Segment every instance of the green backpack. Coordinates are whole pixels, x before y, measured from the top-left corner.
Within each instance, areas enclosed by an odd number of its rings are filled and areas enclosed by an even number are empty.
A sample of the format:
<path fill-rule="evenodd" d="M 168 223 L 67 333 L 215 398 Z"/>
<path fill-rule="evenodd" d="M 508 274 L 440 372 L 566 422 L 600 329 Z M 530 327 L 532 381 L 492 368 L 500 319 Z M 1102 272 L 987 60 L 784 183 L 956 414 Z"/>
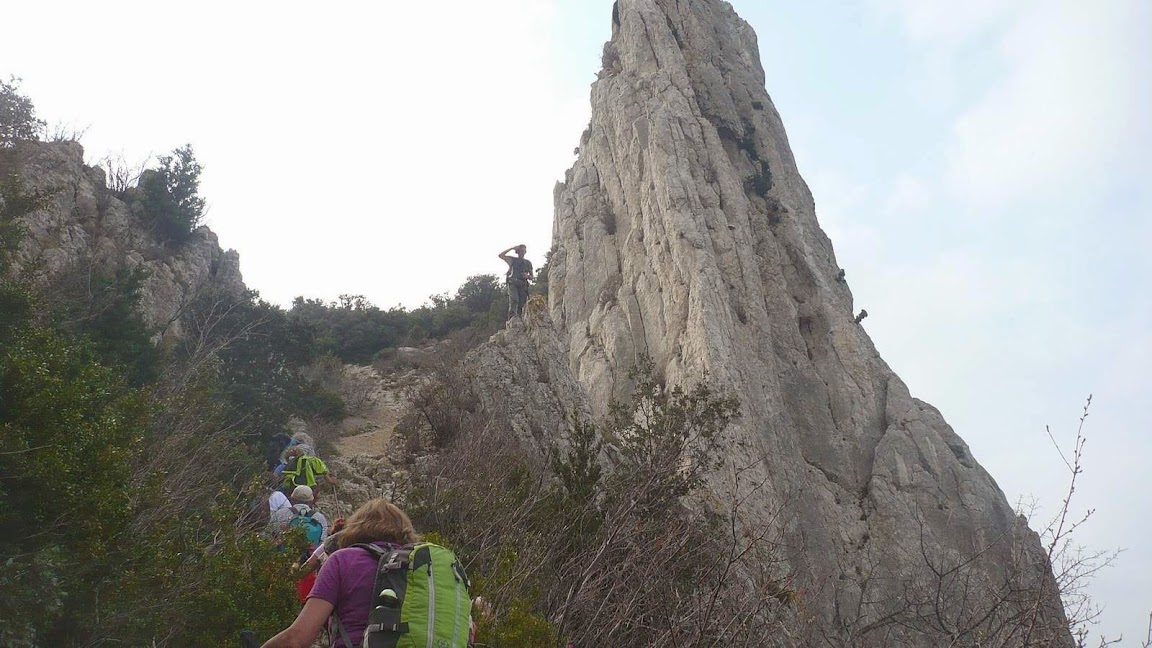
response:
<path fill-rule="evenodd" d="M 415 543 L 391 551 L 373 544 L 352 544 L 371 553 L 378 559 L 372 607 L 361 647 L 366 648 L 466 648 L 469 635 L 471 603 L 470 584 L 463 566 L 451 550 L 432 543 Z M 337 618 L 336 623 L 346 646 L 351 645 Z"/>

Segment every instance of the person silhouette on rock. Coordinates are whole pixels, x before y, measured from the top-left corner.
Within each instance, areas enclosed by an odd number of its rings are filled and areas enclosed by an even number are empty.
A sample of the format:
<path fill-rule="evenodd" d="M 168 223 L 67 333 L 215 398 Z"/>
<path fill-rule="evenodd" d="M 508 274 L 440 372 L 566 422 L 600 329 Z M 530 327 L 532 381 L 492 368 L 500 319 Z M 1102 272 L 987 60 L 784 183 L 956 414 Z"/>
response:
<path fill-rule="evenodd" d="M 530 261 L 525 258 L 526 247 L 523 243 L 505 250 L 497 256 L 509 266 L 506 276 L 509 305 L 508 318 L 522 316 L 528 296 L 529 283 L 534 279 L 533 267 Z M 511 251 L 516 251 L 517 257 L 508 256 Z"/>

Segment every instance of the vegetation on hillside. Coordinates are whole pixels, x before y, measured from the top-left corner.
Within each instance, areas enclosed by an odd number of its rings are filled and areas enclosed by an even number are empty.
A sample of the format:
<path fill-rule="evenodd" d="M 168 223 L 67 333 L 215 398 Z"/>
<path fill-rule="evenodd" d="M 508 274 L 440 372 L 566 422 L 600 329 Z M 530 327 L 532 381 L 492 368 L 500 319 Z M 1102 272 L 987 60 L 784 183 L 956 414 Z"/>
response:
<path fill-rule="evenodd" d="M 266 510 L 259 450 L 273 433 L 282 432 L 289 416 L 324 420 L 342 416 L 342 399 L 304 378 L 303 368 L 319 356 L 315 329 L 256 296 L 207 287 L 194 297 L 180 316 L 186 335 L 155 345 L 156 334 L 139 315 L 140 289 L 148 276 L 141 271 L 80 257 L 66 270 L 47 276 L 35 262 L 18 268 L 11 262 L 25 233 L 22 220 L 43 205 L 45 197 L 19 181 L 22 148 L 10 144 L 38 138 L 34 112 L 9 83 L 0 87 L 0 285 L 0 502 L 0 564 L 0 619 L 0 645 L 227 645 L 242 626 L 268 636 L 296 613 L 290 552 L 278 552 L 255 531 L 261 526 L 253 511 Z M 194 208 L 202 203 L 193 184 L 165 186 L 183 194 L 169 206 Z M 193 174 L 187 159 L 162 163 L 162 170 Z"/>
<path fill-rule="evenodd" d="M 355 297 L 331 305 L 300 300 L 291 312 L 221 285 L 206 285 L 181 307 L 181 336 L 162 338 L 139 314 L 140 291 L 149 278 L 145 271 L 83 256 L 49 276 L 37 263 L 11 264 L 25 233 L 23 220 L 45 204 L 51 194 L 28 189 L 19 178 L 27 148 L 15 144 L 39 139 L 43 125 L 13 84 L 0 84 L 0 393 L 0 522 L 6 530 L 0 537 L 0 619 L 0 645 L 227 645 L 242 626 L 268 637 L 295 615 L 293 551 L 277 552 L 258 532 L 266 493 L 261 482 L 261 452 L 270 436 L 284 431 L 290 416 L 318 422 L 341 420 L 346 410 L 342 398 L 311 379 L 306 368 L 335 353 L 350 361 L 368 361 L 397 346 L 455 337 L 466 343 L 494 329 L 504 320 L 503 288 L 494 276 L 473 276 L 452 296 L 436 296 L 424 308 L 382 311 Z M 140 174 L 134 186 L 123 180 L 105 190 L 128 204 L 160 243 L 177 246 L 187 241 L 202 218 L 205 203 L 198 190 L 200 166 L 186 146 L 161 159 L 159 168 Z"/>
<path fill-rule="evenodd" d="M 491 335 L 504 323 L 507 310 L 507 296 L 502 282 L 494 275 L 483 274 L 470 277 L 453 294 L 433 295 L 429 304 L 410 310 L 400 307 L 381 309 L 360 295 L 345 295 L 335 302 L 297 297 L 289 314 L 303 323 L 314 327 L 317 333 L 319 349 L 349 363 L 367 364 L 392 352 L 398 347 L 422 345 L 435 340 L 458 339 L 467 347 Z"/>
<path fill-rule="evenodd" d="M 424 420 L 403 430 L 410 448 L 435 447 L 439 452 L 415 464 L 406 504 L 419 528 L 434 529 L 467 560 L 476 589 L 500 614 L 480 619 L 480 642 L 507 648 L 531 648 L 554 645 L 694 645 L 759 646 L 792 597 L 787 573 L 774 558 L 777 539 L 767 527 L 733 535 L 728 530 L 744 503 L 733 498 L 725 515 L 685 505 L 701 492 L 706 474 L 714 474 L 725 463 L 721 449 L 732 443 L 725 430 L 739 414 L 737 403 L 703 383 L 691 389 L 667 388 L 656 379 L 652 365 L 644 362 L 631 374 L 636 387 L 628 401 L 614 405 L 610 419 L 600 426 L 574 412 L 569 419 L 566 443 L 542 458 L 507 433 L 507 422 L 485 411 L 463 381 L 450 369 L 412 395 Z M 746 467 L 727 465 L 737 481 Z"/>

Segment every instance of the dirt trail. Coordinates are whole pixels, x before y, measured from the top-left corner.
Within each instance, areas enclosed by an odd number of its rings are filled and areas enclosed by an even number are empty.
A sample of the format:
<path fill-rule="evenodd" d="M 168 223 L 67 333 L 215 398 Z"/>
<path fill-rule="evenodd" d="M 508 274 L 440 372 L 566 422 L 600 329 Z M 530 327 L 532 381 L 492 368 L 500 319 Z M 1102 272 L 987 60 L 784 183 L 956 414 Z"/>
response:
<path fill-rule="evenodd" d="M 396 425 L 400 422 L 405 410 L 404 386 L 402 382 L 389 377 L 382 377 L 373 367 L 355 366 L 345 366 L 343 375 L 345 396 L 351 415 L 339 425 L 339 438 L 332 443 L 338 455 L 347 458 L 359 455 L 377 457 L 384 456 Z"/>

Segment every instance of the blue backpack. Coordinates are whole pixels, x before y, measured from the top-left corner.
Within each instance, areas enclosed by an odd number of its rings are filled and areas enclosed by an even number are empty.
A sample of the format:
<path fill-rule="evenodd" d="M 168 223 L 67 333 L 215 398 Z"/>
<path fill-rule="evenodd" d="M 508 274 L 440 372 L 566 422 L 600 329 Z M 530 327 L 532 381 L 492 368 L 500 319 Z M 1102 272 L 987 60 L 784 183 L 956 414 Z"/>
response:
<path fill-rule="evenodd" d="M 309 508 L 306 512 L 302 512 L 296 509 L 297 513 L 288 523 L 289 527 L 303 528 L 311 548 L 314 549 L 320 545 L 323 537 L 323 525 L 312 516 L 317 512 Z"/>

